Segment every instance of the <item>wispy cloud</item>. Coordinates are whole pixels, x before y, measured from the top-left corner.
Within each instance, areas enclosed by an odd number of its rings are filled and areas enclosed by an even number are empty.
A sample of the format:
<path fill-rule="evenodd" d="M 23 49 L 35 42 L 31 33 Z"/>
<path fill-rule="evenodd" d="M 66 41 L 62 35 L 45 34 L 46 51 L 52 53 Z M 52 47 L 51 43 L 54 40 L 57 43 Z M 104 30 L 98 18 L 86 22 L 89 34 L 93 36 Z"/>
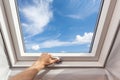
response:
<path fill-rule="evenodd" d="M 94 33 L 90 32 L 88 33 L 84 33 L 84 35 L 83 36 L 79 35 L 76 35 L 76 39 L 75 37 L 74 41 L 68 42 L 57 40 L 48 40 L 41 43 L 38 43 L 31 45 L 33 47 L 30 49 L 34 50 L 38 50 L 42 48 L 50 48 L 64 46 L 70 46 L 75 45 L 88 44 L 91 42 L 93 34 Z"/>
<path fill-rule="evenodd" d="M 33 4 L 30 4 L 21 8 L 20 7 L 20 11 L 25 18 L 23 18 L 27 21 L 22 23 L 22 27 L 26 29 L 24 29 L 25 34 L 31 35 L 29 36 L 35 35 L 44 31 L 44 27 L 49 23 L 53 16 L 53 13 L 51 9 L 51 3 L 54 1 L 52 0 L 33 0 Z"/>
<path fill-rule="evenodd" d="M 77 1 L 73 0 L 70 0 L 70 1 L 67 6 L 68 11 L 70 8 L 70 12 L 67 14 L 65 16 L 76 19 L 83 19 L 93 14 L 94 13 L 98 12 L 99 10 L 99 6 L 97 5 L 100 5 L 100 0 L 75 0 Z"/>

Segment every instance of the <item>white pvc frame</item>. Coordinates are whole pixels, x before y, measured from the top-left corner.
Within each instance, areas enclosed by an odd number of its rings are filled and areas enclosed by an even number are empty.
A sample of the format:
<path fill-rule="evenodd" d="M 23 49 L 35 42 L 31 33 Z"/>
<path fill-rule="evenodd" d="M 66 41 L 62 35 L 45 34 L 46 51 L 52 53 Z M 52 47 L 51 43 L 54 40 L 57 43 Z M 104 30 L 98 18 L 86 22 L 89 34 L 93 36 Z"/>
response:
<path fill-rule="evenodd" d="M 53 56 L 60 56 L 64 60 L 62 64 L 54 65 L 56 67 L 103 67 L 106 59 L 108 55 L 113 41 L 116 33 L 119 21 L 119 18 L 115 16 L 117 15 L 117 16 L 119 15 L 114 12 L 116 11 L 117 13 L 116 7 L 118 4 L 117 0 L 104 0 L 103 9 L 102 7 L 101 15 L 99 20 L 98 27 L 96 32 L 95 39 L 93 44 L 93 48 L 91 52 L 92 53 L 86 54 L 83 53 L 77 54 L 76 53 L 72 54 L 71 53 L 69 54 L 61 53 L 53 54 Z M 17 10 L 15 5 L 15 1 L 13 0 L 0 0 L 0 23 L 2 27 L 1 28 L 3 35 L 6 47 L 6 49 L 10 58 L 10 60 L 12 64 L 13 67 L 26 67 L 31 65 L 34 60 L 36 60 L 39 55 L 38 53 L 31 54 L 31 52 L 29 55 L 24 53 L 24 51 L 23 47 L 21 34 L 19 24 L 17 13 Z M 114 21 L 116 21 L 116 24 L 115 22 L 113 27 L 113 23 Z"/>

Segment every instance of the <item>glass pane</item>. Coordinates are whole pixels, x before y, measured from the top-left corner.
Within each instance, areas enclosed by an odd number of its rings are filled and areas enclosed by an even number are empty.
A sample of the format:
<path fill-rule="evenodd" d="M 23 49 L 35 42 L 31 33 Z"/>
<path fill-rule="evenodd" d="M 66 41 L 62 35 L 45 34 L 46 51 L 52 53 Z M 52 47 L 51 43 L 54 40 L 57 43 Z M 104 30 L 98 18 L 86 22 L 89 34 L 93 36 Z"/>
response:
<path fill-rule="evenodd" d="M 92 40 L 93 35 L 95 32 L 95 30 L 99 16 L 102 1 L 100 0 L 17 0 L 18 13 L 20 21 L 20 24 L 22 31 L 21 30 L 23 37 L 23 41 L 26 53 L 37 53 L 41 52 L 60 53 L 83 53 L 87 53 L 89 52 L 91 48 L 90 48 Z"/>

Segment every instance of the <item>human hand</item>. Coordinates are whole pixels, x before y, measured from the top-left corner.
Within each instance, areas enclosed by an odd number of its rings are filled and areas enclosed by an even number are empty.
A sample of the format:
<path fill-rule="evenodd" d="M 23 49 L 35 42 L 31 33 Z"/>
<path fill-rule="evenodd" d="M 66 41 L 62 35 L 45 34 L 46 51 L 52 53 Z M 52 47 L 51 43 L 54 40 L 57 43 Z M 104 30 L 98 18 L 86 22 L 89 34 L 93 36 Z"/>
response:
<path fill-rule="evenodd" d="M 45 66 L 52 64 L 58 61 L 59 61 L 59 60 L 52 57 L 53 56 L 47 53 L 43 53 L 33 65 L 32 67 L 35 67 L 38 71 L 43 68 L 45 68 Z"/>

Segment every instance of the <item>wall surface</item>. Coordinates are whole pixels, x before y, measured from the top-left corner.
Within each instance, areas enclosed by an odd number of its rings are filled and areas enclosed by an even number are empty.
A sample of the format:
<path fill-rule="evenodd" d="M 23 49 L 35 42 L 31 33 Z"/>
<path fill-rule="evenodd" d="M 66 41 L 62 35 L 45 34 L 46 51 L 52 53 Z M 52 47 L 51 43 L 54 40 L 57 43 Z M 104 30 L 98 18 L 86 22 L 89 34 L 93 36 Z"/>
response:
<path fill-rule="evenodd" d="M 34 80 L 108 80 L 105 70 L 106 69 L 98 68 L 59 68 L 55 69 L 48 69 L 40 71 L 40 73 L 38 73 L 38 74 L 35 78 Z M 10 77 L 22 71 L 24 69 L 13 69 L 10 75 Z"/>
<path fill-rule="evenodd" d="M 8 64 L 6 55 L 5 55 L 3 41 L 1 36 L 1 32 L 0 35 L 0 80 L 7 80 L 7 77 L 10 70 L 9 69 L 9 65 Z"/>
<path fill-rule="evenodd" d="M 113 80 L 120 80 L 120 27 L 119 25 L 118 33 L 116 37 L 115 42 L 114 44 L 111 52 L 106 65 L 106 68 L 110 73 L 113 77 Z"/>

